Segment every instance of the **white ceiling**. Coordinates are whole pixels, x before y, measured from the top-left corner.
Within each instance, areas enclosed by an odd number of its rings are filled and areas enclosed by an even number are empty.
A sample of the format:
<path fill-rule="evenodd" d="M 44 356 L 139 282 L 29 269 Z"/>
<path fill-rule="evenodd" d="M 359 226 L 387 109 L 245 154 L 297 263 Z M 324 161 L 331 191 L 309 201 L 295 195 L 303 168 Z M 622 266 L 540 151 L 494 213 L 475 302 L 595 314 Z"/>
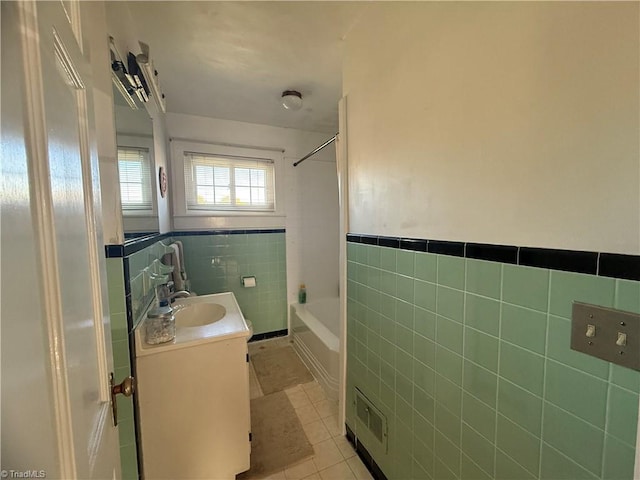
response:
<path fill-rule="evenodd" d="M 129 5 L 139 38 L 150 45 L 150 54 L 159 73 L 160 82 L 167 99 L 167 111 L 329 133 L 335 133 L 338 128 L 337 102 L 341 96 L 341 73 L 344 38 L 365 7 L 365 3 L 343 2 L 268 2 L 162 1 L 148 2 L 130 1 Z M 302 94 L 304 103 L 300 112 L 285 111 L 280 102 L 281 92 L 288 89 L 298 90 Z"/>

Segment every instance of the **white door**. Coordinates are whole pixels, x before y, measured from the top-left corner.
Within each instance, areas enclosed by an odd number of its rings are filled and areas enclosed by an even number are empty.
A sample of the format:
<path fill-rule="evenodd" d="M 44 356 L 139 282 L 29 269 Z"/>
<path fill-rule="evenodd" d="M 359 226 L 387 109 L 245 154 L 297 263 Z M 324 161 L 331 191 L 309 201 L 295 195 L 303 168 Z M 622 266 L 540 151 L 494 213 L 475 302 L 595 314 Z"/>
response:
<path fill-rule="evenodd" d="M 2 281 L 1 296 L 2 414 L 1 477 L 16 478 L 28 469 L 32 478 L 115 478 L 120 476 L 117 430 L 112 423 L 108 378 L 112 362 L 104 259 L 100 221 L 100 192 L 93 115 L 90 65 L 83 50 L 81 2 L 1 2 L 2 117 L 1 264 Z"/>

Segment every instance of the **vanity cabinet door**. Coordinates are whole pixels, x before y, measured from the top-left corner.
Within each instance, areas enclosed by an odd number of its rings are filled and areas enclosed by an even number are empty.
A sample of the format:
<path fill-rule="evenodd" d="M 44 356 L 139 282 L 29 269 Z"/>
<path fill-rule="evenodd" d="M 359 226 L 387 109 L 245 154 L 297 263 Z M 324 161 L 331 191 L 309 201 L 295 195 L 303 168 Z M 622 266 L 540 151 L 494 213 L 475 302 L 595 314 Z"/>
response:
<path fill-rule="evenodd" d="M 205 478 L 234 479 L 236 474 L 250 469 L 250 447 L 249 386 L 246 338 L 240 337 L 235 339 L 215 341 L 136 358 L 137 371 L 140 426 L 145 477 L 147 480 L 180 478 L 185 479 Z"/>

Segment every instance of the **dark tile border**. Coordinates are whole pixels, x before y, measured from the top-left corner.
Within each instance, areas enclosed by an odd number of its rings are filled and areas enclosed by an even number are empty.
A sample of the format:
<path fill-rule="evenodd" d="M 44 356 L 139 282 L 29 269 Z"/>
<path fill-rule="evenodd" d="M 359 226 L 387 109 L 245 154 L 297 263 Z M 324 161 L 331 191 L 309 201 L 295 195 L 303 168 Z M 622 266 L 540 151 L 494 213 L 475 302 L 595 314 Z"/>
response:
<path fill-rule="evenodd" d="M 406 250 L 421 251 L 438 254 L 511 264 L 624 279 L 640 281 L 640 256 L 606 253 L 501 245 L 421 239 L 410 239 L 398 237 L 363 235 L 348 233 L 346 242 L 381 246 Z"/>
<path fill-rule="evenodd" d="M 188 236 L 211 235 L 228 235 L 251 234 L 285 233 L 285 229 L 231 229 L 227 230 L 223 229 L 216 229 L 214 230 L 205 230 L 183 231 L 175 231 L 171 232 L 171 236 Z"/>
<path fill-rule="evenodd" d="M 465 244 L 461 242 L 453 242 L 443 241 L 427 240 L 427 252 L 451 256 L 464 257 L 465 255 Z"/>
<path fill-rule="evenodd" d="M 273 338 L 287 336 L 288 334 L 288 329 L 279 330 L 265 333 L 254 334 L 248 342 L 253 342 Z"/>
<path fill-rule="evenodd" d="M 387 237 L 378 237 L 378 245 L 380 246 L 394 248 L 400 248 L 400 240 L 399 238 Z"/>
<path fill-rule="evenodd" d="M 574 251 L 521 247 L 519 254 L 519 264 L 529 266 L 596 275 L 598 271 L 598 255 L 596 252 Z"/>
<path fill-rule="evenodd" d="M 131 295 L 130 272 L 129 258 L 124 256 L 123 261 L 124 286 L 126 295 Z"/>
<path fill-rule="evenodd" d="M 352 234 L 346 234 L 347 242 L 362 243 L 366 243 L 362 241 L 362 238 L 363 237 Z M 377 237 L 373 237 L 371 238 L 375 238 L 375 243 L 372 244 L 378 245 L 377 244 Z"/>
<path fill-rule="evenodd" d="M 378 239 L 377 237 L 365 236 L 360 236 L 362 243 L 374 245 L 377 245 Z"/>
<path fill-rule="evenodd" d="M 497 245 L 485 244 L 467 243 L 465 252 L 467 258 L 498 262 L 504 263 L 517 264 L 518 258 L 518 247 L 513 246 Z"/>
<path fill-rule="evenodd" d="M 598 274 L 602 276 L 634 280 L 640 279 L 640 256 L 625 255 L 617 254 L 601 253 L 599 260 L 599 269 Z"/>
<path fill-rule="evenodd" d="M 427 240 L 401 238 L 400 241 L 400 249 L 406 250 L 426 252 L 427 250 Z"/>
<path fill-rule="evenodd" d="M 137 252 L 163 239 L 171 236 L 170 232 L 160 234 L 156 234 L 127 240 L 122 244 L 113 244 L 105 245 L 105 257 L 110 258 L 125 257 Z"/>
<path fill-rule="evenodd" d="M 105 245 L 105 254 L 106 258 L 112 258 L 125 257 L 135 253 L 153 244 L 158 241 L 171 237 L 210 235 L 227 235 L 250 234 L 285 233 L 286 229 L 230 229 L 228 230 L 219 229 L 215 230 L 174 231 L 161 234 L 155 234 L 143 237 L 126 240 L 124 244 L 113 244 Z"/>
<path fill-rule="evenodd" d="M 124 244 L 107 244 L 109 245 L 105 245 L 105 254 L 106 258 L 113 258 L 124 257 Z"/>
<path fill-rule="evenodd" d="M 345 424 L 346 430 L 346 438 L 351 443 L 359 457 L 370 473 L 375 480 L 387 480 L 387 477 L 364 446 L 358 439 L 357 437 L 347 424 Z"/>
<path fill-rule="evenodd" d="M 345 425 L 346 431 L 346 435 L 347 439 L 351 444 L 355 446 L 355 442 L 356 442 L 354 433 L 346 423 Z"/>

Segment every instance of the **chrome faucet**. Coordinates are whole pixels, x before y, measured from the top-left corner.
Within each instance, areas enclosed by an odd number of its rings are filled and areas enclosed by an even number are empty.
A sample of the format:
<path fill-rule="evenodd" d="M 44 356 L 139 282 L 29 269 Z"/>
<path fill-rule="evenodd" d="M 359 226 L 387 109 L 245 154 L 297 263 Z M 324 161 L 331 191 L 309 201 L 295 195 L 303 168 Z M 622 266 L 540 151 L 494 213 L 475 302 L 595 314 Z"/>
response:
<path fill-rule="evenodd" d="M 183 290 L 182 291 L 178 291 L 170 294 L 166 298 L 170 303 L 174 301 L 175 299 L 179 298 L 183 298 L 190 297 L 191 295 L 190 291 Z"/>

